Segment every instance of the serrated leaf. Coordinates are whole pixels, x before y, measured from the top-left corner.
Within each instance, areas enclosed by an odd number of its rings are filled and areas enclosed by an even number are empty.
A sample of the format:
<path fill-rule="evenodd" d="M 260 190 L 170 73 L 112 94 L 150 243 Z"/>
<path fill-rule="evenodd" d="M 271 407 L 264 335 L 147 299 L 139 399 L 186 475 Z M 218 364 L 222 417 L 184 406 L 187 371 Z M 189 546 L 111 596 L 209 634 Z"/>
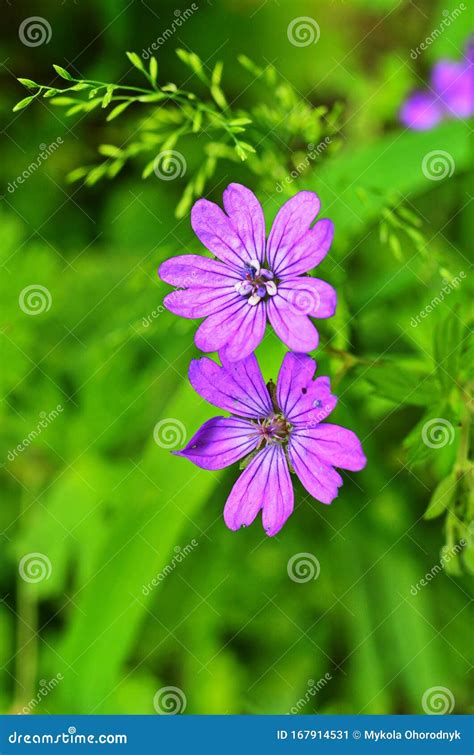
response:
<path fill-rule="evenodd" d="M 74 81 L 74 79 L 70 73 L 65 69 L 59 65 L 53 64 L 53 67 L 57 74 L 64 79 L 68 81 Z"/>
<path fill-rule="evenodd" d="M 408 364 L 388 360 L 371 366 L 367 375 L 367 380 L 381 397 L 388 399 L 399 405 L 428 406 L 432 404 L 440 394 L 438 385 L 435 379 L 419 368 L 410 368 Z"/>
<path fill-rule="evenodd" d="M 433 493 L 428 506 L 423 516 L 424 519 L 433 519 L 441 515 L 451 504 L 455 499 L 457 486 L 455 474 L 451 473 L 438 484 Z"/>

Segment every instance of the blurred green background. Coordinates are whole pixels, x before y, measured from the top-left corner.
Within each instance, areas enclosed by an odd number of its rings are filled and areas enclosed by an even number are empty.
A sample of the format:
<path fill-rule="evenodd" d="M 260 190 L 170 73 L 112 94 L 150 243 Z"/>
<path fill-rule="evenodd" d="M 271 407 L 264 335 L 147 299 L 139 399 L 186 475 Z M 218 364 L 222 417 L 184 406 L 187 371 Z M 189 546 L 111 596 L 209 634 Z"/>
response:
<path fill-rule="evenodd" d="M 238 468 L 210 474 L 169 453 L 216 411 L 193 393 L 186 378 L 197 323 L 179 319 L 161 307 L 167 288 L 155 275 L 160 261 L 174 254 L 202 250 L 191 231 L 188 211 L 179 221 L 173 216 L 187 180 L 140 179 L 140 166 L 127 165 L 117 178 L 88 187 L 67 183 L 64 176 L 79 165 L 94 164 L 99 144 L 125 144 L 137 127 L 136 115 L 127 115 L 106 125 L 102 112 L 68 117 L 43 99 L 14 114 L 11 107 L 26 94 L 14 77 L 62 86 L 51 65 L 57 63 L 81 78 L 140 81 L 124 52 L 148 47 L 176 19 L 176 2 L 48 1 L 4 6 L 1 231 L 2 371 L 0 611 L 0 706 L 3 712 L 70 713 L 160 713 L 156 692 L 176 686 L 185 713 L 419 713 L 425 692 L 440 686 L 449 689 L 456 713 L 472 710 L 468 694 L 472 647 L 468 617 L 473 556 L 468 454 L 469 434 L 467 325 L 472 291 L 468 260 L 474 228 L 469 205 L 469 124 L 450 121 L 427 133 L 406 133 L 397 122 L 398 107 L 413 87 L 425 85 L 432 62 L 443 56 L 459 59 L 469 28 L 468 12 L 458 18 L 415 60 L 409 54 L 457 4 L 453 2 L 373 0 L 309 2 L 230 0 L 197 3 L 198 9 L 157 51 L 161 81 L 187 82 L 187 88 L 202 91 L 175 54 L 175 47 L 195 51 L 208 69 L 223 60 L 222 90 L 245 112 L 278 99 L 239 65 L 237 55 L 249 55 L 258 66 L 272 65 L 310 107 L 340 108 L 333 145 L 289 184 L 288 195 L 304 187 L 320 193 L 324 214 L 336 222 L 335 244 L 317 274 L 338 287 L 338 315 L 320 323 L 319 371 L 330 376 L 341 401 L 331 420 L 354 429 L 363 441 L 369 464 L 362 474 L 347 475 L 338 499 L 328 508 L 309 498 L 297 481 L 295 513 L 275 539 L 266 538 L 259 522 L 234 534 L 226 529 L 221 514 Z M 279 123 L 273 145 L 259 165 L 221 159 L 204 192 L 217 202 L 229 181 L 243 181 L 259 195 L 270 223 L 283 199 L 274 177 L 288 175 L 308 149 L 304 133 L 287 154 Z M 317 19 L 321 34 L 318 43 L 299 47 L 288 42 L 287 27 L 299 15 Z M 28 47 L 18 37 L 21 22 L 39 15 L 52 27 L 50 42 Z M 287 572 L 289 558 L 307 552 L 320 563 L 319 578 L 295 583 Z M 421 169 L 424 156 L 438 149 L 448 153 L 455 167 L 444 180 L 429 180 Z M 266 379 L 275 378 L 284 349 L 270 332 L 258 352 Z M 39 314 L 28 313 L 19 303 L 27 286 L 45 287 L 47 300 Z M 423 427 L 434 418 L 447 422 L 448 440 L 423 443 Z M 60 139 L 58 148 L 21 183 L 13 184 L 44 148 Z M 188 179 L 201 163 L 199 138 L 187 142 Z M 462 271 L 461 280 L 413 326 L 413 319 Z M 435 489 L 446 480 L 434 503 L 440 517 L 422 518 Z M 166 419 L 169 432 L 164 443 L 155 427 Z M 429 584 L 416 587 L 430 571 Z"/>

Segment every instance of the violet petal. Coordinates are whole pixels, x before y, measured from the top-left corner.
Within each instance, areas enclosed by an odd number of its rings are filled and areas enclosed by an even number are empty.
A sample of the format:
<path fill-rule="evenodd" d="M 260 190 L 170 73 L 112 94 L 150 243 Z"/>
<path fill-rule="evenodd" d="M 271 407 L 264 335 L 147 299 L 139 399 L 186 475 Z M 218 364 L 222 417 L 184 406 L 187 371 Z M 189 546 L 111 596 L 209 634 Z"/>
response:
<path fill-rule="evenodd" d="M 256 431 L 256 425 L 247 420 L 234 417 L 216 417 L 206 421 L 190 440 L 184 449 L 175 453 L 175 455 L 183 456 L 201 468 L 209 470 L 217 470 L 228 466 L 243 458 L 255 449 L 259 439 L 259 435 Z"/>
<path fill-rule="evenodd" d="M 262 523 L 268 535 L 273 536 L 279 531 L 293 511 L 294 495 L 287 463 L 282 447 L 276 444 L 267 446 L 253 459 L 234 485 L 225 506 L 224 513 L 224 519 L 227 526 L 232 530 L 236 530 L 243 526 L 248 526 L 253 522 L 259 511 L 263 508 Z"/>
<path fill-rule="evenodd" d="M 272 414 L 272 406 L 269 394 L 254 354 L 237 363 L 229 363 L 221 367 L 208 357 L 192 360 L 189 369 L 189 379 L 195 391 L 207 401 L 224 410 L 243 417 L 254 418 L 263 418 Z"/>

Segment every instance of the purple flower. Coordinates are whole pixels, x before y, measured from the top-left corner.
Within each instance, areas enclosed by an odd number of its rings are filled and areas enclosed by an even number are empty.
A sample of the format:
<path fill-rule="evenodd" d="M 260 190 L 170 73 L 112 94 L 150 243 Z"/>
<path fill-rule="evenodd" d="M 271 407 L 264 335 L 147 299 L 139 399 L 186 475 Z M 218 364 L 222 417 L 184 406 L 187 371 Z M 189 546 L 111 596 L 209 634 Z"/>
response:
<path fill-rule="evenodd" d="M 245 469 L 233 487 L 225 506 L 224 517 L 227 526 L 233 530 L 250 525 L 262 508 L 263 525 L 268 535 L 273 536 L 279 531 L 293 511 L 294 494 L 289 471 L 295 472 L 308 492 L 322 503 L 330 504 L 337 495 L 343 480 L 334 467 L 358 472 L 365 466 L 366 460 L 359 441 L 354 433 L 342 427 L 323 422 L 334 409 L 338 399 L 330 392 L 329 378 L 319 377 L 313 381 L 317 363 L 305 354 L 289 353 L 284 358 L 276 385 L 265 384 L 254 354 L 237 363 L 224 361 L 222 367 L 207 357 L 191 361 L 189 376 L 193 389 L 208 401 L 233 415 L 229 417 L 218 416 L 204 423 L 184 449 L 175 454 L 185 457 L 201 468 L 209 470 L 221 469 L 245 457 Z"/>
<path fill-rule="evenodd" d="M 228 362 L 241 360 L 253 352 L 264 336 L 267 317 L 280 339 L 292 350 L 305 352 L 315 349 L 319 339 L 318 332 L 308 317 L 326 318 L 335 314 L 336 292 L 327 282 L 303 274 L 319 264 L 328 252 L 333 236 L 333 223 L 325 218 L 310 226 L 320 210 L 320 200 L 314 192 L 302 191 L 286 202 L 278 212 L 266 243 L 263 209 L 255 196 L 247 187 L 234 183 L 228 186 L 223 195 L 224 212 L 219 206 L 205 199 L 198 200 L 192 208 L 191 220 L 194 231 L 200 240 L 218 259 L 192 255 L 175 257 L 163 263 L 158 272 L 162 280 L 181 289 L 167 295 L 163 303 L 170 311 L 187 318 L 207 318 L 199 327 L 195 336 L 196 346 L 203 352 L 219 351 Z"/>
<path fill-rule="evenodd" d="M 446 118 L 468 118 L 474 114 L 474 70 L 473 66 L 474 50 L 474 42 L 470 41 L 467 46 L 465 58 L 461 61 L 442 60 L 434 65 L 431 76 L 430 91 L 416 91 L 408 98 L 402 107 L 400 114 L 400 120 L 405 126 L 417 130 L 426 130 L 433 127 Z"/>

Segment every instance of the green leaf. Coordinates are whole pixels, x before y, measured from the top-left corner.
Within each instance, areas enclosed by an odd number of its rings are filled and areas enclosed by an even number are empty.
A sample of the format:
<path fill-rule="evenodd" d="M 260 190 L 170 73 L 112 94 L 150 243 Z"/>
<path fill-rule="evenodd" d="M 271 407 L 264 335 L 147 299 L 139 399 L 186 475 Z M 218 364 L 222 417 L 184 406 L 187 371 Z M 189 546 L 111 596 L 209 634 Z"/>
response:
<path fill-rule="evenodd" d="M 109 122 L 113 120 L 121 114 L 133 101 L 127 101 L 121 103 L 112 109 L 108 115 L 105 121 Z"/>
<path fill-rule="evenodd" d="M 71 89 L 69 90 L 75 91 L 79 91 L 90 88 L 92 85 L 85 82 L 80 82 L 69 88 Z"/>
<path fill-rule="evenodd" d="M 374 364 L 369 370 L 366 376 L 367 380 L 381 397 L 388 399 L 399 405 L 431 406 L 440 394 L 439 387 L 434 377 L 428 376 L 428 372 L 423 368 L 405 361 L 386 360 L 386 361 Z"/>
<path fill-rule="evenodd" d="M 24 86 L 30 89 L 40 88 L 40 85 L 36 83 L 30 79 L 26 78 L 18 78 L 18 81 Z"/>
<path fill-rule="evenodd" d="M 155 57 L 151 56 L 149 65 L 149 69 L 150 77 L 154 85 L 157 81 L 158 73 L 158 63 Z"/>
<path fill-rule="evenodd" d="M 143 72 L 145 72 L 145 70 L 143 62 L 139 56 L 139 55 L 134 52 L 131 52 L 127 51 L 126 54 L 129 60 L 132 64 L 135 67 L 139 70 Z"/>
<path fill-rule="evenodd" d="M 107 144 L 103 144 L 98 147 L 98 152 L 102 155 L 115 158 L 117 157 L 121 157 L 123 154 L 122 150 L 114 145 Z"/>
<path fill-rule="evenodd" d="M 18 102 L 13 108 L 13 112 L 16 112 L 25 108 L 35 99 L 36 95 L 32 95 L 32 96 L 27 97 Z"/>
<path fill-rule="evenodd" d="M 226 109 L 227 105 L 226 99 L 223 92 L 218 85 L 212 85 L 210 89 L 212 96 L 216 103 L 221 109 Z"/>
<path fill-rule="evenodd" d="M 434 491 L 428 506 L 423 516 L 424 519 L 432 519 L 441 515 L 452 503 L 455 499 L 457 487 L 455 474 L 451 473 L 438 484 Z"/>
<path fill-rule="evenodd" d="M 70 81 L 74 81 L 74 78 L 69 74 L 67 70 L 60 66 L 53 63 L 53 67 L 59 76 L 66 80 Z"/>
<path fill-rule="evenodd" d="M 146 95 L 141 96 L 137 98 L 138 102 L 144 103 L 148 103 L 160 101 L 168 98 L 165 94 L 161 92 L 157 92 Z"/>
<path fill-rule="evenodd" d="M 212 72 L 211 79 L 211 83 L 214 85 L 219 86 L 219 85 L 221 81 L 223 68 L 223 64 L 220 60 L 215 65 L 215 66 Z"/>
<path fill-rule="evenodd" d="M 89 171 L 88 167 L 82 166 L 84 167 L 79 167 L 69 172 L 66 177 L 67 181 L 71 183 L 75 182 L 83 178 Z"/>
<path fill-rule="evenodd" d="M 67 106 L 74 105 L 78 103 L 78 99 L 73 98 L 69 97 L 57 97 L 49 104 L 56 106 Z"/>
<path fill-rule="evenodd" d="M 110 103 L 112 99 L 115 88 L 114 86 L 108 86 L 105 94 L 102 100 L 102 108 L 106 108 Z"/>
<path fill-rule="evenodd" d="M 182 49 L 177 49 L 176 53 L 182 62 L 183 62 L 198 76 L 200 80 L 207 84 L 209 83 L 208 79 L 204 71 L 203 64 L 201 60 L 198 55 L 192 52 L 189 52 Z"/>

